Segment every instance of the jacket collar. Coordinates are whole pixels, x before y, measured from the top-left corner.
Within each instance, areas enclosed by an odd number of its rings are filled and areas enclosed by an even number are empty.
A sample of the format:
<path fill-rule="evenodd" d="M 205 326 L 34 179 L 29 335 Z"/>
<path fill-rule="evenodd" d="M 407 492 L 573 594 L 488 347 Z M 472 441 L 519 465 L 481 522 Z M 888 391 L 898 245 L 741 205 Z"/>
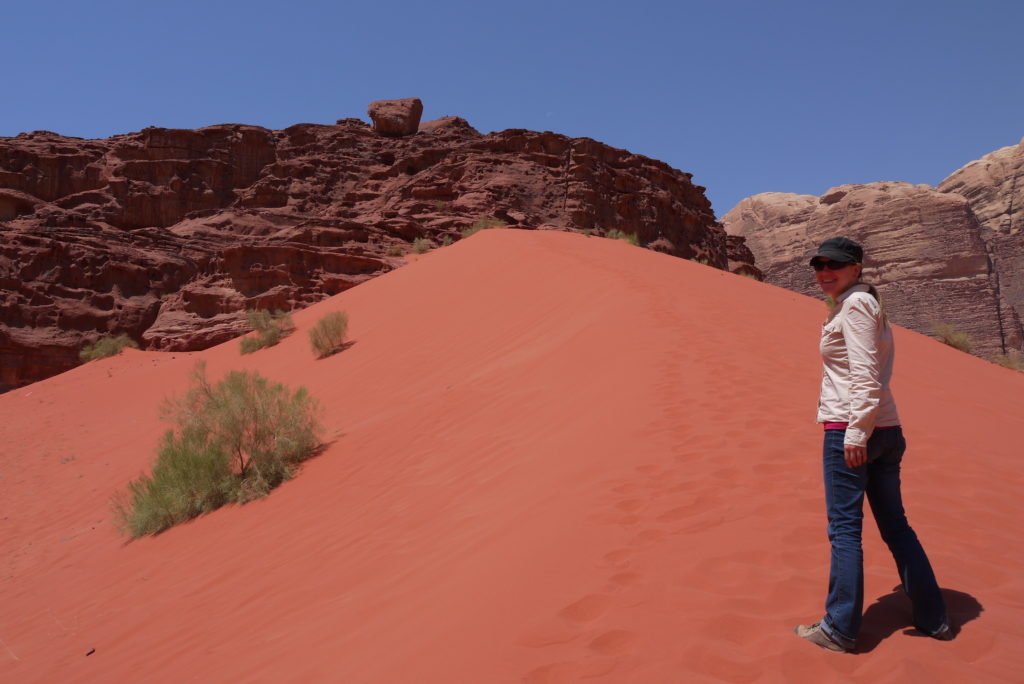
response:
<path fill-rule="evenodd" d="M 855 283 L 842 294 L 838 298 L 836 301 L 837 305 L 845 301 L 849 296 L 855 292 L 869 292 L 869 286 L 862 283 Z"/>

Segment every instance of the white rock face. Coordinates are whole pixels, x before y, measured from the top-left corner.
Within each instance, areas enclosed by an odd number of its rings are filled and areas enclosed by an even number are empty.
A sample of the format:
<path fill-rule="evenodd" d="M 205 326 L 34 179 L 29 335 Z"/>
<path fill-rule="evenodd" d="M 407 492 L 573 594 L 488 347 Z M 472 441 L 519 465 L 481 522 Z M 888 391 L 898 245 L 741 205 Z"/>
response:
<path fill-rule="evenodd" d="M 1002 148 L 966 165 L 941 182 L 938 190 L 959 195 L 967 200 L 981 227 L 981 236 L 985 243 L 997 277 L 997 288 L 1005 320 L 1010 320 L 1007 309 L 1011 309 L 1018 319 L 1024 320 L 1024 138 L 1018 145 Z M 1007 338 L 1012 338 L 1012 329 Z"/>
<path fill-rule="evenodd" d="M 865 280 L 877 286 L 893 322 L 927 334 L 935 323 L 949 323 L 973 336 L 976 353 L 986 356 L 1004 351 L 1004 346 L 1022 348 L 1021 319 L 1004 300 L 979 220 L 966 197 L 927 186 L 896 182 L 881 182 L 862 185 L 845 185 L 830 189 L 820 197 L 782 193 L 766 193 L 744 199 L 721 219 L 727 233 L 744 236 L 768 282 L 812 296 L 821 296 L 808 263 L 818 244 L 829 237 L 846 236 L 863 244 L 866 253 Z"/>

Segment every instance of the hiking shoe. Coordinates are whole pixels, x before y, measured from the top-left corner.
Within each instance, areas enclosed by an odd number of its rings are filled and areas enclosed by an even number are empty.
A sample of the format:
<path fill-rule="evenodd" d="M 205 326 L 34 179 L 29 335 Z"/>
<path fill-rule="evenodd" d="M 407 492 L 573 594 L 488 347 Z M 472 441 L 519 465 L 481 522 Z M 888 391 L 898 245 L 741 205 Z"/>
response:
<path fill-rule="evenodd" d="M 840 652 L 848 652 L 846 648 L 829 637 L 821 628 L 820 623 L 816 623 L 811 625 L 798 625 L 794 631 L 800 637 L 816 645 L 831 651 Z"/>
<path fill-rule="evenodd" d="M 953 632 L 948 623 L 944 623 L 938 630 L 933 633 L 925 632 L 924 633 L 933 638 L 942 641 L 949 641 L 953 640 L 954 636 Z"/>

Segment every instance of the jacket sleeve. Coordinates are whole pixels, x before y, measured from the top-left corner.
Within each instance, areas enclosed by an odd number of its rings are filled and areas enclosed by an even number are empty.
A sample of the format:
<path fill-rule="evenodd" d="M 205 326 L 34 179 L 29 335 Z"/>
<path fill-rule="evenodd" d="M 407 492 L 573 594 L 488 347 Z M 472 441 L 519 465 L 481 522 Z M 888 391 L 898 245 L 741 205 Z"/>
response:
<path fill-rule="evenodd" d="M 881 370 L 877 344 L 881 315 L 880 306 L 872 296 L 857 293 L 846 300 L 842 328 L 848 356 L 850 416 L 844 443 L 851 446 L 865 446 L 873 431 L 882 396 Z"/>

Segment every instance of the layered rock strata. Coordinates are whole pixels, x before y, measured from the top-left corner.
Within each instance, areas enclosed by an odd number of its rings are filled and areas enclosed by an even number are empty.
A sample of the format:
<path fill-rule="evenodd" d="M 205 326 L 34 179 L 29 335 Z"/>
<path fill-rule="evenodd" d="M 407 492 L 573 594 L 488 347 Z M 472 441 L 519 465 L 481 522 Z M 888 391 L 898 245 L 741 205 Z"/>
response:
<path fill-rule="evenodd" d="M 985 230 L 967 198 L 924 185 L 890 182 L 834 187 L 820 197 L 782 193 L 765 193 L 743 200 L 721 220 L 728 233 L 745 237 L 767 281 L 814 297 L 820 294 L 807 261 L 821 240 L 841 234 L 861 242 L 866 249 L 865 280 L 877 285 L 893 322 L 928 334 L 936 323 L 947 323 L 969 333 L 975 341 L 975 351 L 984 356 L 1021 348 L 1024 341 L 1020 317 L 1009 301 L 983 235 Z"/>
<path fill-rule="evenodd" d="M 681 257 L 700 259 L 716 267 L 755 271 L 740 241 L 727 239 L 700 187 L 685 173 L 653 160 L 585 138 L 571 138 L 553 133 L 512 129 L 483 136 L 461 118 L 449 117 L 420 124 L 415 135 L 380 134 L 360 119 L 341 119 L 334 125 L 300 124 L 278 131 L 231 123 L 191 131 L 154 128 L 101 140 L 81 140 L 43 131 L 0 139 L 0 391 L 53 375 L 77 364 L 77 350 L 102 335 L 126 332 L 148 350 L 199 350 L 245 332 L 245 308 L 298 309 L 401 265 L 401 251 L 419 237 L 439 246 L 484 217 L 512 227 L 604 232 L 614 228 L 638 235 L 641 244 Z"/>
<path fill-rule="evenodd" d="M 1009 347 L 1016 347 L 1012 343 L 1014 332 L 1010 310 L 1019 320 L 1024 320 L 1024 138 L 1018 145 L 1002 148 L 966 165 L 941 182 L 938 187 L 940 191 L 961 196 L 966 199 L 978 221 L 981 235 L 991 261 L 1003 319 L 1011 327 L 1003 333 Z"/>

